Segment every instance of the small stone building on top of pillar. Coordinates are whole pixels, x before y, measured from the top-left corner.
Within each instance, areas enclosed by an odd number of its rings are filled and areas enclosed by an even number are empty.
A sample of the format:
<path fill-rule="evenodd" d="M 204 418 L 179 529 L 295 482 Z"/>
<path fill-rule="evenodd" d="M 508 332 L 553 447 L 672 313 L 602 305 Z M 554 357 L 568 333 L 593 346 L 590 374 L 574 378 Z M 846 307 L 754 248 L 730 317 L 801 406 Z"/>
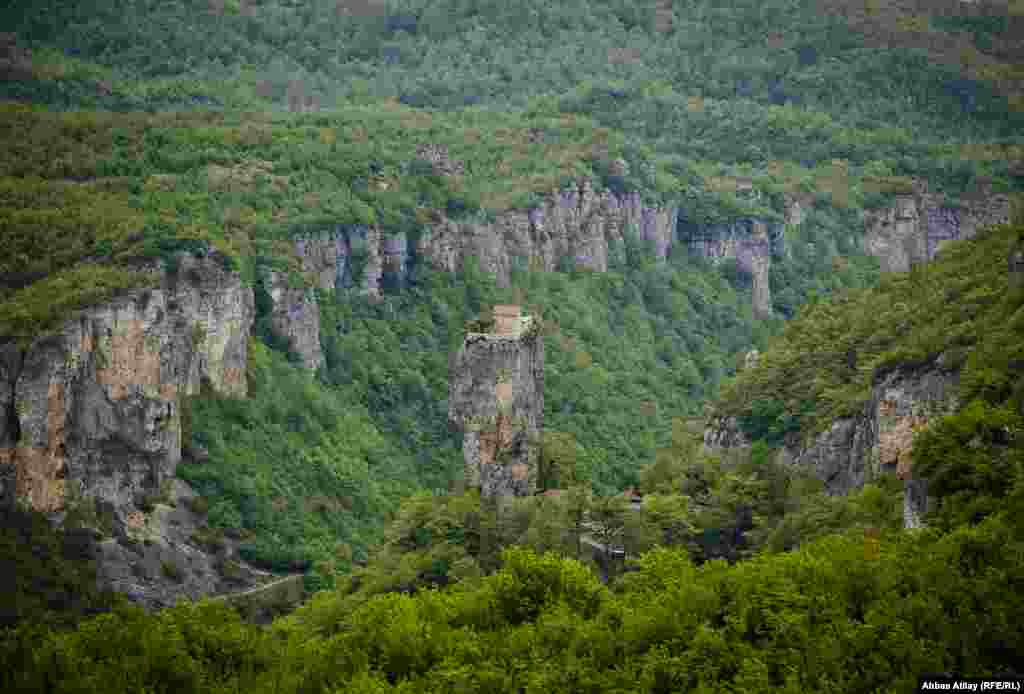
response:
<path fill-rule="evenodd" d="M 461 348 L 450 359 L 449 388 L 449 423 L 464 432 L 463 447 L 466 486 L 479 488 L 482 497 L 529 496 L 536 491 L 540 436 L 543 424 L 543 387 L 544 357 L 543 340 L 529 316 L 522 316 L 519 305 L 494 306 L 493 319 L 470 322 Z"/>

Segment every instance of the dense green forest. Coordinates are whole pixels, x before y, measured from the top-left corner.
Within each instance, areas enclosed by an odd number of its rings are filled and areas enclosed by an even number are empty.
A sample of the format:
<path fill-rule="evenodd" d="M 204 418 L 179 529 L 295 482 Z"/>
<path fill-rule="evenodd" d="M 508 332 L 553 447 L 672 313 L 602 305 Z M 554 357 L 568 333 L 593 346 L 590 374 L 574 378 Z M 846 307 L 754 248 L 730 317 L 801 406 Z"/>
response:
<path fill-rule="evenodd" d="M 234 0 L 83 2 L 11 0 L 0 10 L 0 281 L 0 337 L 26 346 L 84 308 L 152 282 L 140 260 L 173 267 L 182 254 L 214 250 L 251 286 L 270 267 L 307 286 L 291 240 L 341 227 L 372 224 L 415 241 L 433 218 L 489 221 L 576 181 L 681 209 L 679 232 L 753 217 L 781 221 L 788 192 L 811 200 L 801 225 L 785 225 L 784 251 L 769 270 L 775 318 L 754 318 L 750 282 L 731 262 L 714 264 L 677 245 L 665 263 L 634 243 L 605 272 L 516 270 L 506 288 L 471 261 L 451 275 L 416 262 L 406 285 L 373 302 L 357 291 L 317 291 L 324 366 L 310 374 L 273 334 L 259 299 L 244 401 L 203 394 L 184 401 L 186 442 L 209 450 L 209 464 L 179 467 L 215 533 L 240 532 L 244 559 L 273 571 L 304 570 L 311 600 L 267 629 L 248 624 L 223 603 L 187 603 L 151 615 L 97 589 L 85 546 L 105 531 L 93 518 L 70 518 L 62 531 L 20 508 L 0 520 L 1 619 L 0 684 L 4 691 L 339 692 L 913 691 L 919 673 L 995 674 L 1023 651 L 1022 293 L 1006 287 L 1007 260 L 1023 228 L 1008 226 L 947 247 L 936 261 L 905 275 L 884 276 L 863 249 L 864 216 L 923 179 L 952 206 L 1024 189 L 1024 75 L 1020 2 L 797 0 L 666 1 Z M 564 493 L 517 500 L 501 513 L 458 484 L 463 472 L 461 438 L 447 427 L 448 359 L 470 320 L 503 303 L 522 303 L 541 325 L 546 353 L 542 485 Z M 821 482 L 771 461 L 786 436 L 810 436 L 864 404 L 876 375 L 941 355 L 963 369 L 959 410 L 919 436 L 914 457 L 936 500 L 928 531 L 902 530 L 902 487 L 886 477 L 846 497 L 826 496 Z M 699 424 L 706 413 L 737 416 L 755 444 L 745 453 L 710 455 L 700 449 Z M 414 156 L 422 143 L 444 145 L 468 175 L 442 178 Z M 584 537 L 624 547 L 626 563 L 597 563 Z M 881 557 L 866 559 L 862 534 L 881 529 Z M 748 177 L 760 195 L 742 197 L 728 181 Z M 638 510 L 616 494 L 631 486 L 646 494 Z M 744 352 L 761 350 L 758 366 L 738 371 Z"/>

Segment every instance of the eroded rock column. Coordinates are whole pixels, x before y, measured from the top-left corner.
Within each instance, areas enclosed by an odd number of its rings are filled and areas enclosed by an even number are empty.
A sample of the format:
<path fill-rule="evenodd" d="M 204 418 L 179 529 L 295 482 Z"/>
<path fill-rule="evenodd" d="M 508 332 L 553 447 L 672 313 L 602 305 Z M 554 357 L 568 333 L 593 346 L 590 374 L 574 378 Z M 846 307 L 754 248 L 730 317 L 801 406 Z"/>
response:
<path fill-rule="evenodd" d="M 450 360 L 449 422 L 464 432 L 463 447 L 466 485 L 479 488 L 482 497 L 530 496 L 536 490 L 539 453 L 539 441 L 543 423 L 543 378 L 544 360 L 543 341 L 530 317 L 519 316 L 519 306 L 497 306 L 495 311 L 493 327 L 486 332 L 468 332 L 461 347 Z"/>

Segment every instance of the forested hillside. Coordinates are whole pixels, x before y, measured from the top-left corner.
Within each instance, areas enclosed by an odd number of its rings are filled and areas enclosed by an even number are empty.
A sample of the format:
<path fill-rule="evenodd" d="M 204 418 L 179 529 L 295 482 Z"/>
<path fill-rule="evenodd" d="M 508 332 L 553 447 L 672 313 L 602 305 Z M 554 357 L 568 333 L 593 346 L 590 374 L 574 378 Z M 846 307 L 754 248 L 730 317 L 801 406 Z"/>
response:
<path fill-rule="evenodd" d="M 1024 183 L 1024 73 L 1019 46 L 1024 9 L 1010 2 L 666 1 L 256 0 L 13 1 L 0 14 L 0 363 L 0 502 L 41 473 L 51 484 L 2 512 L 0 575 L 16 575 L 0 602 L 0 668 L 9 691 L 727 691 L 912 691 L 921 671 L 994 674 L 1021 652 L 1021 494 L 1020 289 L 1011 289 Z M 557 492 L 517 500 L 501 513 L 462 487 L 462 437 L 448 427 L 449 360 L 471 322 L 503 304 L 521 305 L 538 322 L 546 351 L 540 488 Z M 277 574 L 301 571 L 312 599 L 268 629 L 243 623 L 223 604 L 180 605 L 151 615 L 98 588 L 89 543 L 149 547 L 138 526 L 185 510 L 199 521 L 188 542 L 229 575 L 243 563 Z M 927 531 L 902 530 L 900 481 L 870 474 L 846 496 L 784 456 L 875 404 L 880 378 L 937 363 L 959 377 L 955 407 L 914 432 L 914 466 L 934 501 Z M 535 215 L 588 192 L 657 221 L 649 238 L 630 222 L 597 271 L 586 255 L 500 257 L 509 277 L 490 273 L 464 236 L 519 244 L 518 210 L 539 238 Z M 196 495 L 181 503 L 159 473 L 142 471 L 147 493 L 123 501 L 132 518 L 95 497 L 50 492 L 80 482 L 84 491 L 110 468 L 57 469 L 85 420 L 116 428 L 112 456 L 133 436 L 173 441 L 164 460 Z M 864 236 L 889 214 L 905 234 L 905 201 L 924 187 L 940 201 L 944 229 L 964 230 L 994 200 L 1013 200 L 1013 224 L 963 233 L 909 273 L 889 274 Z M 156 373 L 133 397 L 150 398 L 115 426 L 64 399 L 89 378 L 104 387 L 134 360 Z M 126 346 L 88 328 L 131 315 L 179 333 Z M 735 450 L 702 447 L 703 416 L 735 422 Z M 583 230 L 612 238 L 613 218 L 582 201 Z M 166 554 L 157 580 L 185 585 L 191 567 Z M 882 558 L 865 561 L 860 538 L 881 529 Z M 624 551 L 627 561 L 603 565 L 587 541 Z M 170 397 L 160 379 L 175 360 L 187 362 Z M 151 433 L 142 422 L 157 401 L 170 413 Z M 760 226 L 774 230 L 761 247 L 743 235 Z M 182 313 L 181 298 L 195 297 L 207 315 Z M 618 495 L 629 487 L 645 494 L 636 509 Z M 449 271 L 440 237 L 460 246 Z M 768 311 L 756 309 L 757 293 L 770 289 Z M 315 266 L 328 243 L 336 265 Z M 151 441 L 139 458 L 159 468 Z M 208 316 L 232 315 L 219 333 Z M 56 345 L 82 345 L 57 360 Z M 936 221 L 918 204 L 921 228 Z"/>
<path fill-rule="evenodd" d="M 959 275 L 963 284 L 1003 289 L 981 314 L 1002 317 L 1003 331 L 966 348 L 967 361 L 990 374 L 984 394 L 965 381 L 965 394 L 981 397 L 941 424 L 923 448 L 942 455 L 921 465 L 956 463 L 937 474 L 935 528 L 908 532 L 900 527 L 892 486 L 885 480 L 849 497 L 825 497 L 814 482 L 772 464 L 761 449 L 732 461 L 702 456 L 681 426 L 675 444 L 640 475 L 646 496 L 640 513 L 588 497 L 579 479 L 565 477 L 566 499 L 526 498 L 501 520 L 472 494 L 448 497 L 441 505 L 429 495 L 411 498 L 388 534 L 386 549 L 343 590 L 320 592 L 309 604 L 266 629 L 244 624 L 232 610 L 216 603 L 184 604 L 151 617 L 130 606 L 89 620 L 67 635 L 44 634 L 39 626 L 27 623 L 4 640 L 5 684 L 27 690 L 87 691 L 99 686 L 116 691 L 150 687 L 162 691 L 598 691 L 716 691 L 739 686 L 756 691 L 915 691 L 920 673 L 946 671 L 965 676 L 1009 676 L 1023 645 L 1020 546 L 1024 475 L 1020 453 L 1020 413 L 1000 358 L 985 347 L 1019 330 L 1020 283 L 1006 273 L 1007 261 L 1019 256 L 1023 229 L 1018 225 L 962 243 L 927 270 L 933 276 Z M 587 505 L 598 525 L 646 551 L 632 572 L 606 586 L 575 558 L 574 520 Z M 712 558 L 694 536 L 742 503 L 756 509 L 751 535 L 734 564 Z M 792 326 L 814 325 L 817 312 L 831 308 L 837 330 L 854 332 L 860 318 L 853 303 L 827 300 L 810 308 Z M 860 530 L 881 528 L 877 555 L 868 550 Z M 906 295 L 908 307 L 918 310 L 935 298 L 925 291 Z M 957 515 L 965 496 L 985 507 L 981 514 Z M 766 364 L 787 349 L 781 337 L 765 353 Z M 1001 415 L 978 418 L 978 408 L 1002 408 Z M 913 336 L 893 341 L 897 348 L 916 344 Z M 891 288 L 867 291 L 880 301 Z"/>

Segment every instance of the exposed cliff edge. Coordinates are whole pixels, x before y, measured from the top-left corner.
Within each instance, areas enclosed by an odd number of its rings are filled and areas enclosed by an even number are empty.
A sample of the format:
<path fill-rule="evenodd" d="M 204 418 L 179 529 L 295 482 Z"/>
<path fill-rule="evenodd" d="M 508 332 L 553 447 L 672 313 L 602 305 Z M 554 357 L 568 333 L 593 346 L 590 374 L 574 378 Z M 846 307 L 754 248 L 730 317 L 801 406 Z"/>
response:
<path fill-rule="evenodd" d="M 776 452 L 776 462 L 799 467 L 812 473 L 823 482 L 829 495 L 846 495 L 883 474 L 895 473 L 904 482 L 904 527 L 920 527 L 927 508 L 927 491 L 924 482 L 913 478 L 911 458 L 915 436 L 932 422 L 956 410 L 959 373 L 944 366 L 942 356 L 929 366 L 900 368 L 876 377 L 870 399 L 858 416 L 835 419 L 828 429 L 807 440 L 791 435 Z M 751 443 L 736 417 L 716 417 L 709 422 L 704 434 L 704 450 L 716 451 L 749 447 Z"/>
<path fill-rule="evenodd" d="M 691 252 L 716 262 L 727 258 L 736 260 L 738 269 L 750 276 L 752 281 L 752 301 L 755 316 L 762 319 L 772 315 L 769 275 L 772 258 L 781 256 L 785 252 L 783 224 L 757 219 L 744 219 L 734 223 L 708 226 L 684 225 L 682 235 Z"/>
<path fill-rule="evenodd" d="M 412 244 L 405 233 L 385 234 L 378 226 L 346 225 L 296 238 L 293 247 L 308 286 L 326 290 L 356 290 L 375 300 L 386 290 L 407 286 L 415 263 L 423 261 L 442 271 L 457 272 L 468 258 L 478 258 L 482 269 L 494 274 L 499 286 L 509 286 L 513 265 L 554 272 L 566 260 L 593 271 L 606 272 L 612 264 L 625 262 L 627 235 L 633 233 L 639 241 L 650 242 L 658 259 L 666 259 L 676 241 L 677 209 L 645 206 L 638 194 L 596 193 L 587 179 L 576 187 L 547 196 L 541 205 L 529 210 L 513 210 L 500 213 L 493 222 L 455 221 L 438 212 L 433 223 L 426 225 L 417 242 Z M 315 370 L 322 362 L 315 296 L 303 289 L 290 286 L 284 273 L 266 272 L 262 281 L 272 300 L 272 325 L 274 333 L 286 341 L 309 369 Z M 767 266 L 744 251 L 749 267 L 757 269 L 767 292 Z"/>
<path fill-rule="evenodd" d="M 340 225 L 333 229 L 297 238 L 294 243 L 294 250 L 311 285 L 323 290 L 341 290 L 357 287 L 363 293 L 371 297 L 378 297 L 383 288 L 406 286 L 414 259 L 410 253 L 406 234 L 401 232 L 386 236 L 378 226 Z"/>
<path fill-rule="evenodd" d="M 243 397 L 247 394 L 246 367 L 248 344 L 254 316 L 254 295 L 214 252 L 200 258 L 182 254 L 175 268 L 162 274 L 155 288 L 133 291 L 106 304 L 87 309 L 53 334 L 37 338 L 22 352 L 9 343 L 0 350 L 0 470 L 4 471 L 4 504 L 19 501 L 48 515 L 52 522 L 63 523 L 71 515 L 86 518 L 109 539 L 97 543 L 101 585 L 125 592 L 147 607 L 162 607 L 186 596 L 194 597 L 254 583 L 262 574 L 235 561 L 232 542 L 223 543 L 219 555 L 204 551 L 191 537 L 202 522 L 201 513 L 192 512 L 189 501 L 195 495 L 173 474 L 182 460 L 182 399 L 206 389 L 225 396 Z M 233 579 L 225 578 L 219 570 L 225 561 L 233 562 Z"/>
<path fill-rule="evenodd" d="M 425 229 L 418 246 L 418 253 L 436 268 L 451 272 L 457 270 L 466 259 L 474 256 L 480 259 L 481 268 L 494 274 L 500 286 L 507 286 L 510 281 L 513 264 L 520 261 L 526 267 L 547 271 L 554 271 L 565 257 L 578 266 L 598 272 L 607 272 L 610 264 L 623 260 L 627 235 L 634 232 L 640 240 L 651 242 L 658 259 L 666 259 L 674 243 L 678 210 L 673 207 L 652 207 L 644 205 L 638 193 L 619 194 L 608 191 L 597 193 L 588 179 L 576 186 L 547 196 L 540 205 L 529 210 L 512 210 L 499 214 L 493 223 L 463 222 L 444 218 Z"/>
<path fill-rule="evenodd" d="M 378 226 L 342 226 L 296 239 L 294 250 L 311 283 L 324 290 L 356 288 L 368 295 L 379 295 L 383 288 L 405 285 L 415 262 L 421 260 L 442 271 L 457 272 L 468 258 L 477 257 L 483 270 L 493 273 L 499 285 L 508 286 L 514 264 L 520 261 L 524 267 L 553 272 L 565 258 L 596 272 L 607 272 L 610 261 L 623 258 L 626 235 L 634 230 L 639 240 L 650 241 L 658 258 L 666 259 L 674 244 L 678 209 L 644 206 L 638 193 L 618 194 L 608 191 L 597 194 L 587 179 L 576 187 L 546 196 L 540 205 L 529 210 L 511 210 L 499 213 L 493 222 L 452 220 L 440 212 L 426 225 L 417 243 L 412 244 L 403 232 L 386 236 Z"/>
<path fill-rule="evenodd" d="M 272 305 L 271 316 L 271 326 L 275 335 L 285 340 L 291 349 L 301 357 L 303 366 L 307 369 L 316 371 L 324 361 L 320 341 L 320 327 L 319 308 L 315 294 L 308 288 L 290 286 L 287 274 L 270 271 L 265 273 L 261 279 L 264 284 L 263 288 L 271 298 Z"/>
<path fill-rule="evenodd" d="M 526 210 L 509 210 L 497 214 L 492 221 L 455 220 L 436 211 L 415 241 L 402 232 L 387 235 L 379 226 L 344 225 L 295 238 L 293 248 L 308 286 L 326 290 L 356 290 L 372 298 L 379 298 L 385 290 L 407 286 L 416 263 L 424 262 L 441 271 L 457 272 L 470 257 L 478 259 L 481 269 L 494 275 L 499 286 L 509 286 L 514 266 L 552 272 L 568 263 L 597 273 L 625 263 L 629 240 L 647 243 L 659 260 L 665 260 L 677 246 L 715 261 L 730 258 L 752 279 L 754 314 L 762 318 L 772 315 L 769 276 L 772 258 L 785 253 L 783 223 L 752 218 L 706 227 L 681 223 L 679 208 L 644 205 L 638 193 L 597 192 L 588 178 L 565 189 L 545 196 L 537 206 Z M 289 288 L 283 275 L 267 272 L 265 284 L 273 299 L 273 329 L 300 355 L 307 368 L 316 369 L 321 362 L 314 296 L 297 288 Z M 805 208 L 810 205 L 809 194 L 795 194 L 786 198 L 786 217 L 796 224 L 802 223 Z"/>
<path fill-rule="evenodd" d="M 1024 285 L 1024 247 L 1019 226 L 993 225 L 972 239 L 960 242 L 915 274 L 894 273 L 873 290 L 843 296 L 813 307 L 795 319 L 762 358 L 754 359 L 722 393 L 704 432 L 705 450 L 743 449 L 752 445 L 752 437 L 777 445 L 776 462 L 801 468 L 820 478 L 829 494 L 846 494 L 888 472 L 904 480 L 904 524 L 918 528 L 929 505 L 924 480 L 916 478 L 912 465 L 915 443 L 923 433 L 945 435 L 933 428 L 975 406 L 994 407 L 985 397 L 1024 413 L 1019 376 L 1020 287 Z M 936 465 L 936 455 L 925 453 L 922 465 Z"/>
<path fill-rule="evenodd" d="M 1010 195 L 994 193 L 990 190 L 961 206 L 950 206 L 943 195 L 929 192 L 927 181 L 914 180 L 912 194 L 897 196 L 893 206 L 865 212 L 864 248 L 867 253 L 878 258 L 883 271 L 903 272 L 918 264 L 932 260 L 944 244 L 952 240 L 972 238 L 980 228 L 1010 223 L 1012 204 Z"/>

